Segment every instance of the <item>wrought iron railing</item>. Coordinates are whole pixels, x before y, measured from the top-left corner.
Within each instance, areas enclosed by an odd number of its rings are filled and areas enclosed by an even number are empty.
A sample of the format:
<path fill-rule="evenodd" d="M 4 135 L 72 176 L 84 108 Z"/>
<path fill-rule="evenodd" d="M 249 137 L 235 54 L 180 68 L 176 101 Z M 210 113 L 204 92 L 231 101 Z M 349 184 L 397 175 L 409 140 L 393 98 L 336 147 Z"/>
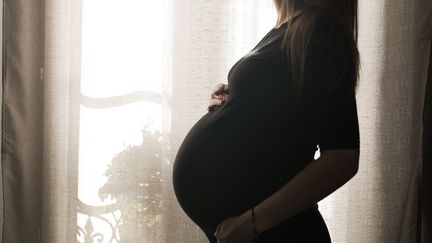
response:
<path fill-rule="evenodd" d="M 119 229 L 119 225 L 121 224 L 121 215 L 120 208 L 117 203 L 109 205 L 103 206 L 91 206 L 86 204 L 79 200 L 78 201 L 78 206 L 77 210 L 79 215 L 86 217 L 84 225 L 77 225 L 77 243 L 120 243 Z M 99 227 L 95 227 L 96 224 Z"/>

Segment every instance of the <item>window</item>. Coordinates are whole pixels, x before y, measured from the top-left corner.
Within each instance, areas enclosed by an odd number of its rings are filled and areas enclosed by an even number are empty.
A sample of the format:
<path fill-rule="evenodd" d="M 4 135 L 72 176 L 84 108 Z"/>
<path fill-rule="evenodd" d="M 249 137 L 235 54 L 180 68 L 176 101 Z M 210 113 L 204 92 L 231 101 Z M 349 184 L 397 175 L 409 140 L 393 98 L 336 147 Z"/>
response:
<path fill-rule="evenodd" d="M 162 121 L 170 121 L 164 115 L 162 90 L 163 81 L 162 64 L 164 39 L 163 32 L 163 1 L 121 0 L 93 0 L 82 2 L 82 41 L 79 146 L 79 163 L 78 190 L 79 206 L 77 218 L 78 230 L 77 238 L 79 242 L 92 242 L 97 239 L 103 242 L 129 242 L 127 238 L 131 237 L 131 242 L 138 237 L 144 242 L 157 242 L 160 231 L 158 226 L 161 216 L 158 209 L 162 206 L 160 169 L 162 144 L 160 140 L 160 133 L 163 126 Z"/>

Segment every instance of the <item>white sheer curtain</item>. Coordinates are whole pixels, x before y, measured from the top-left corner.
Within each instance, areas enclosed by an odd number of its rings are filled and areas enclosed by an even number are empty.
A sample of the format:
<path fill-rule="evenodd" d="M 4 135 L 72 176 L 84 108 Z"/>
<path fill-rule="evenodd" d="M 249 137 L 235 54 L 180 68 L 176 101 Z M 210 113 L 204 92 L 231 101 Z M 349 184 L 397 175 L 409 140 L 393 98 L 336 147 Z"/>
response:
<path fill-rule="evenodd" d="M 30 4 L 25 0 L 5 0 L 5 62 L 4 81 L 2 154 L 5 210 L 4 242 L 103 242 L 189 242 L 207 242 L 206 236 L 186 216 L 177 203 L 172 188 L 172 163 L 178 147 L 189 129 L 205 113 L 212 89 L 219 82 L 226 83 L 229 68 L 253 47 L 275 23 L 276 17 L 271 0 L 215 0 L 209 1 L 175 0 L 148 1 L 136 0 L 40 0 Z M 319 204 L 330 231 L 334 243 L 365 243 L 414 242 L 416 235 L 416 209 L 421 140 L 421 112 L 428 59 L 430 36 L 424 31 L 431 28 L 431 5 L 428 0 L 418 1 L 410 0 L 386 1 L 362 0 L 359 7 L 359 46 L 362 62 L 360 85 L 357 96 L 361 141 L 360 171 L 352 181 Z"/>

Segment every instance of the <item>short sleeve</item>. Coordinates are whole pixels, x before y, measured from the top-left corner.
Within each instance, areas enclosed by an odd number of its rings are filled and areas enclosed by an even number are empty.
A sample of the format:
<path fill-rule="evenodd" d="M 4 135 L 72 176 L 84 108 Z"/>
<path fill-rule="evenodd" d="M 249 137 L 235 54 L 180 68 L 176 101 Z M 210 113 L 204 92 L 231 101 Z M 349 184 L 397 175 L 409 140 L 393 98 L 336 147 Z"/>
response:
<path fill-rule="evenodd" d="M 318 144 L 321 150 L 338 149 L 351 149 L 360 147 L 359 129 L 357 109 L 355 93 L 353 92 L 338 92 L 334 94 L 326 101 L 321 104 L 318 109 L 316 124 L 316 135 Z"/>
<path fill-rule="evenodd" d="M 349 63 L 349 55 L 341 55 L 337 56 L 333 48 L 343 48 L 347 46 L 342 38 L 334 32 L 341 31 L 340 27 L 331 17 L 325 16 L 318 19 L 308 49 L 308 53 L 305 64 L 305 87 L 307 90 L 305 102 L 309 104 L 313 113 L 314 136 L 321 150 L 337 149 L 359 148 L 359 129 L 357 111 L 356 98 L 354 88 L 349 88 L 351 81 L 347 78 L 336 81 L 338 74 L 336 67 L 343 63 Z M 336 87 L 333 92 L 329 93 L 330 87 Z M 344 75 L 346 77 L 353 75 Z"/>

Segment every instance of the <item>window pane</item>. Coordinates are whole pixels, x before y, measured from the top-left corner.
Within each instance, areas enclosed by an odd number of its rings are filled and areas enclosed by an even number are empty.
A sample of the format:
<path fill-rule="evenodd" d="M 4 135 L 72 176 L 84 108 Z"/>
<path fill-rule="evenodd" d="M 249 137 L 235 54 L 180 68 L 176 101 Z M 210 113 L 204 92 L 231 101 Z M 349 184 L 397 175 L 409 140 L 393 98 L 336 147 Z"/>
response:
<path fill-rule="evenodd" d="M 141 90 L 145 90 L 157 92 L 161 92 L 161 84 L 162 40 L 162 7 L 163 1 L 123 0 L 88 0 L 83 2 L 82 51 L 82 78 L 81 91 L 84 95 L 92 97 L 102 97 L 118 95 Z"/>
<path fill-rule="evenodd" d="M 105 238 L 110 236 L 115 229 L 111 228 L 110 224 L 118 226 L 120 238 L 124 239 L 129 236 L 133 239 L 147 239 L 152 242 L 162 232 L 158 229 L 161 218 L 161 213 L 160 209 L 162 205 L 161 193 L 162 179 L 160 169 L 162 159 L 161 155 L 162 145 L 160 136 L 162 111 L 160 105 L 147 102 L 139 102 L 133 104 L 105 109 L 92 109 L 81 106 L 80 143 L 79 183 L 79 199 L 83 204 L 78 213 L 78 225 L 82 228 L 89 228 L 88 224 L 92 225 L 91 230 L 102 234 Z M 107 205 L 115 205 L 115 210 L 103 209 Z M 90 215 L 98 215 L 87 222 Z M 106 219 L 101 221 L 100 217 Z"/>

